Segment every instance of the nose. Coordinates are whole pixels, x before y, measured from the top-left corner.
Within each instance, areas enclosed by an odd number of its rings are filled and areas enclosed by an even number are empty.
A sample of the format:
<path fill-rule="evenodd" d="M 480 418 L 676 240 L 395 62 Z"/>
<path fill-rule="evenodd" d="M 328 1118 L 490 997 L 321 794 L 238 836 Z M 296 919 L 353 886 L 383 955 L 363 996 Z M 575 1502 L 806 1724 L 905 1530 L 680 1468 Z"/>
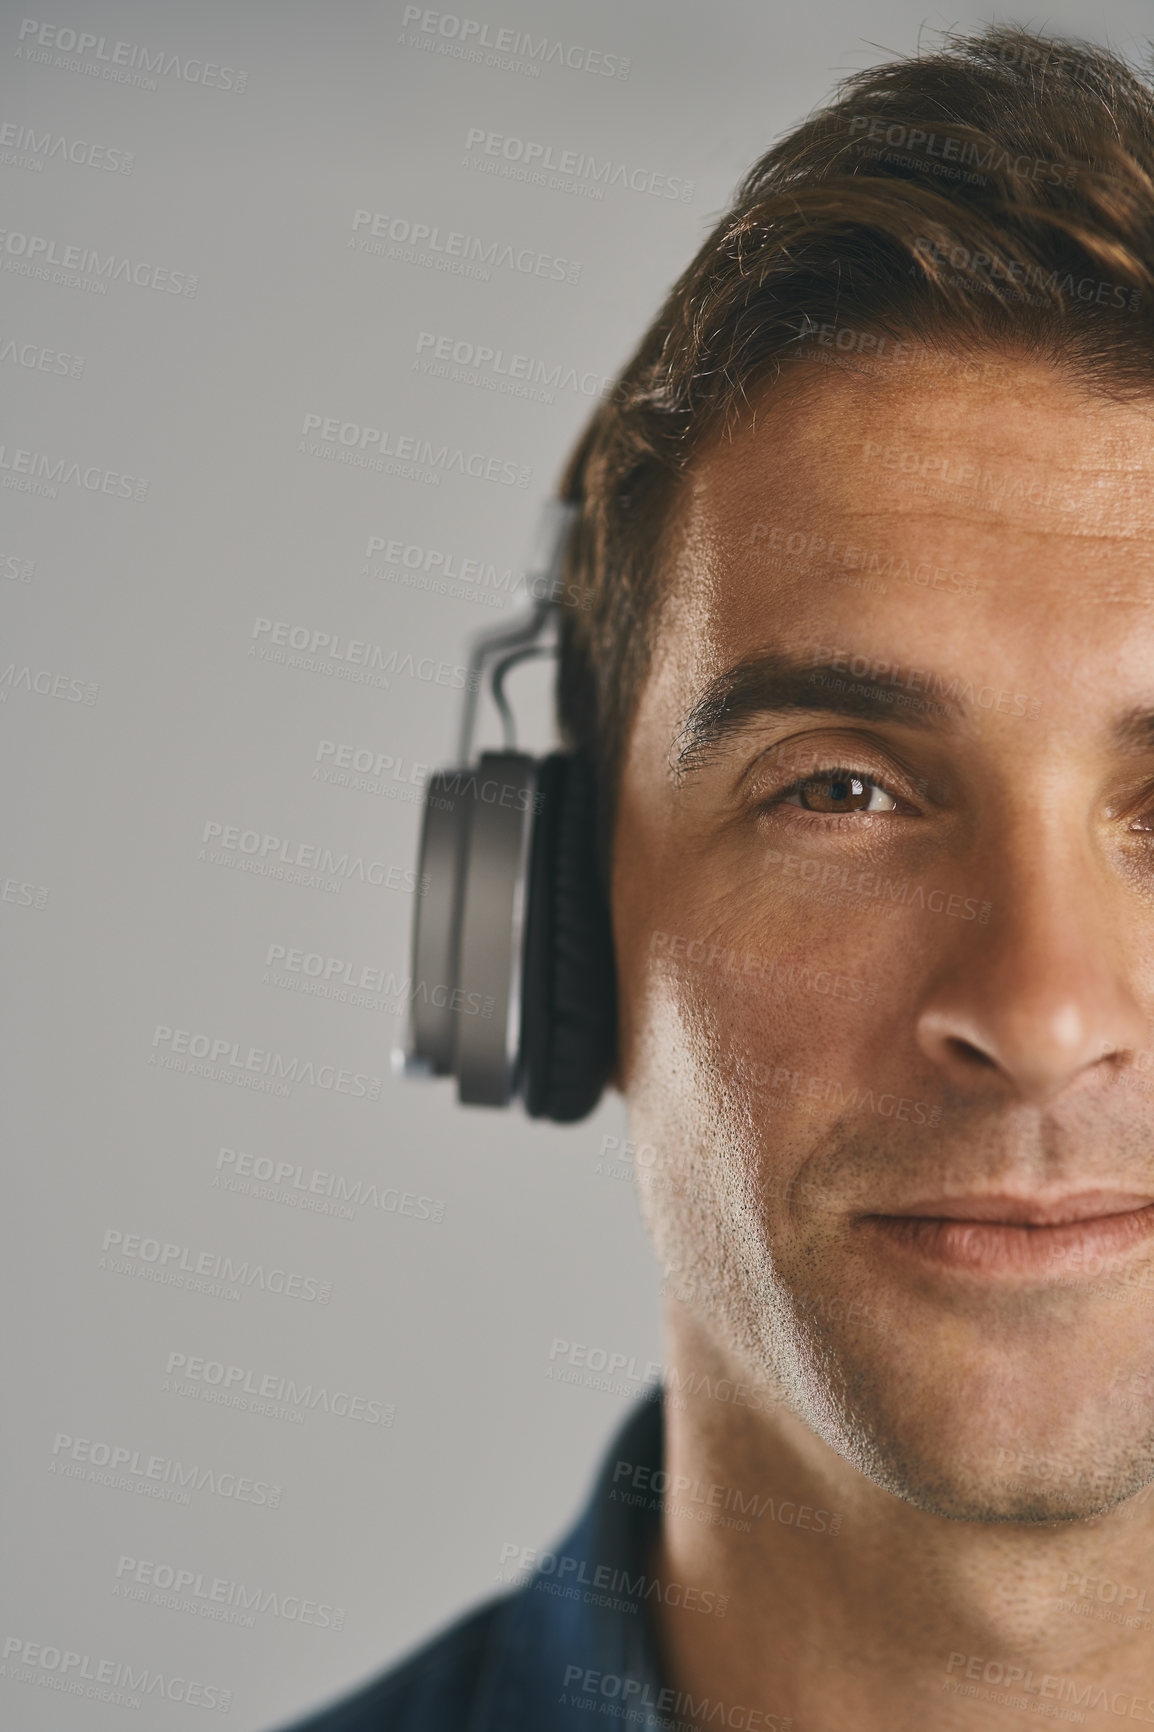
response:
<path fill-rule="evenodd" d="M 1123 942 L 1127 914 L 1116 899 L 1126 894 L 1076 849 L 1048 851 L 1039 867 L 1039 838 L 1034 835 L 1028 867 L 1017 871 L 1009 861 L 996 876 L 1003 894 L 995 898 L 988 926 L 959 930 L 952 953 L 932 983 L 917 1011 L 917 1044 L 956 1088 L 996 1088 L 1022 1103 L 1041 1107 L 1052 1101 L 1081 1074 L 1097 1066 L 1114 1066 L 1122 1054 L 1144 1048 L 1150 1031 L 1134 985 L 1135 952 Z"/>

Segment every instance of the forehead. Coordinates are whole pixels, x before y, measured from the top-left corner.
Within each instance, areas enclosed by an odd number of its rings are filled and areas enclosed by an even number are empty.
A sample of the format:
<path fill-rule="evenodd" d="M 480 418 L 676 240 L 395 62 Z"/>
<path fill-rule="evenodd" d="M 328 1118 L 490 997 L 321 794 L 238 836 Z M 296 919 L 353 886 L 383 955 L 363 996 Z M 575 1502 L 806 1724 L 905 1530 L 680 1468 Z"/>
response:
<path fill-rule="evenodd" d="M 711 500 L 740 507 L 758 473 L 789 480 L 790 492 L 866 519 L 879 510 L 917 517 L 953 516 L 978 528 L 996 507 L 1026 526 L 1062 512 L 1063 488 L 1092 476 L 1103 488 L 1094 527 L 1126 528 L 1139 510 L 1147 529 L 1154 527 L 1154 506 L 1140 485 L 1131 490 L 1130 506 L 1108 485 L 1149 476 L 1154 458 L 1154 376 L 1149 397 L 1125 403 L 1090 391 L 1068 376 L 1038 362 L 1006 358 L 972 378 L 916 360 L 870 371 L 797 366 L 753 401 L 736 432 L 713 435 L 693 460 L 694 493 L 706 509 Z M 1002 472 L 1043 485 L 1044 493 L 999 488 Z M 966 463 L 977 463 L 980 476 L 966 476 Z"/>
<path fill-rule="evenodd" d="M 800 653 L 836 638 L 903 659 L 977 656 L 992 663 L 1033 654 L 1041 666 L 1078 668 L 1098 651 L 1148 663 L 1154 626 L 1154 396 L 1126 404 L 1098 396 L 1043 364 L 1009 359 L 973 380 L 914 365 L 865 376 L 835 369 L 798 371 L 756 401 L 736 431 L 710 439 L 691 464 L 669 542 L 668 601 L 661 637 L 661 661 L 673 658 L 690 684 L 697 684 L 757 645 L 784 645 Z"/>

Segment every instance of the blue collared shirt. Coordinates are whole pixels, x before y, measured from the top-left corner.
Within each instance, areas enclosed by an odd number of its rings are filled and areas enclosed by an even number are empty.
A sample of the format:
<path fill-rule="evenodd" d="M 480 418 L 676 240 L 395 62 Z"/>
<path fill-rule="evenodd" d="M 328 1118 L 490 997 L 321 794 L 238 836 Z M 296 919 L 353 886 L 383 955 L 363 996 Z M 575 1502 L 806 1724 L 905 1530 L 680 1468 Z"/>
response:
<path fill-rule="evenodd" d="M 553 1552 L 542 1555 L 525 1586 L 480 1606 L 381 1677 L 295 1726 L 287 1732 L 591 1732 L 615 1720 L 625 1726 L 658 1732 L 681 1721 L 679 1692 L 663 1684 L 653 1605 L 662 1587 L 653 1572 L 653 1549 L 660 1526 L 661 1497 L 644 1489 L 663 1463 L 663 1412 L 659 1389 L 636 1405 L 603 1460 L 591 1498 L 574 1528 Z"/>

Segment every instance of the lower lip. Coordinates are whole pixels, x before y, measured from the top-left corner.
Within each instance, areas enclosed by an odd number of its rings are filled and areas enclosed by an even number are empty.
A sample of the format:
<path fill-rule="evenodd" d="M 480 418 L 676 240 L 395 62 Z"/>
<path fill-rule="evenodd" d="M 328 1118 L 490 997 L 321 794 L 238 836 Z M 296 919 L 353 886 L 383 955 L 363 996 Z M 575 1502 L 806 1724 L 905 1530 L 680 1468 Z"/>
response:
<path fill-rule="evenodd" d="M 1125 1259 L 1127 1255 L 1154 1241 L 1154 1204 L 1132 1210 L 1056 1225 L 1040 1226 L 942 1218 L 898 1216 L 866 1216 L 859 1223 L 881 1237 L 889 1247 L 925 1265 L 989 1276 L 1021 1276 L 1050 1279 L 1093 1279 Z"/>

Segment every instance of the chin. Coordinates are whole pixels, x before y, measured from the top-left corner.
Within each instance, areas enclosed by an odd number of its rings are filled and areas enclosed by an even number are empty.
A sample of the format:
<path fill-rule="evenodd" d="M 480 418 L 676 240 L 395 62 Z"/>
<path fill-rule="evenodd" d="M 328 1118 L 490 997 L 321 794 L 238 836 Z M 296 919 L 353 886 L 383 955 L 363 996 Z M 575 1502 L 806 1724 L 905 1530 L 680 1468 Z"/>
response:
<path fill-rule="evenodd" d="M 804 1375 L 802 1386 L 822 1393 L 799 1408 L 799 1415 L 819 1437 L 881 1489 L 924 1512 L 957 1521 L 1039 1524 L 1087 1521 L 1120 1507 L 1154 1481 L 1154 1412 L 1110 1402 L 1108 1370 L 1066 1366 L 1064 1378 L 1046 1378 L 1044 1367 L 1021 1365 L 1015 1379 L 1003 1364 L 945 1363 L 938 1379 L 927 1366 L 912 1380 L 908 1368 L 875 1364 L 830 1376 L 830 1343 L 823 1343 L 824 1379 Z"/>
<path fill-rule="evenodd" d="M 1127 1503 L 1154 1479 L 1154 1459 L 1118 1461 L 1105 1473 L 1098 1464 L 1070 1464 L 1071 1471 L 1056 1482 L 1044 1476 L 1054 1457 L 1037 1457 L 1030 1451 L 1015 1453 L 1009 1466 L 1001 1461 L 929 1457 L 902 1448 L 900 1440 L 891 1440 L 885 1449 L 872 1439 L 853 1464 L 882 1489 L 922 1512 L 958 1522 L 1057 1525 L 1092 1521 Z"/>

